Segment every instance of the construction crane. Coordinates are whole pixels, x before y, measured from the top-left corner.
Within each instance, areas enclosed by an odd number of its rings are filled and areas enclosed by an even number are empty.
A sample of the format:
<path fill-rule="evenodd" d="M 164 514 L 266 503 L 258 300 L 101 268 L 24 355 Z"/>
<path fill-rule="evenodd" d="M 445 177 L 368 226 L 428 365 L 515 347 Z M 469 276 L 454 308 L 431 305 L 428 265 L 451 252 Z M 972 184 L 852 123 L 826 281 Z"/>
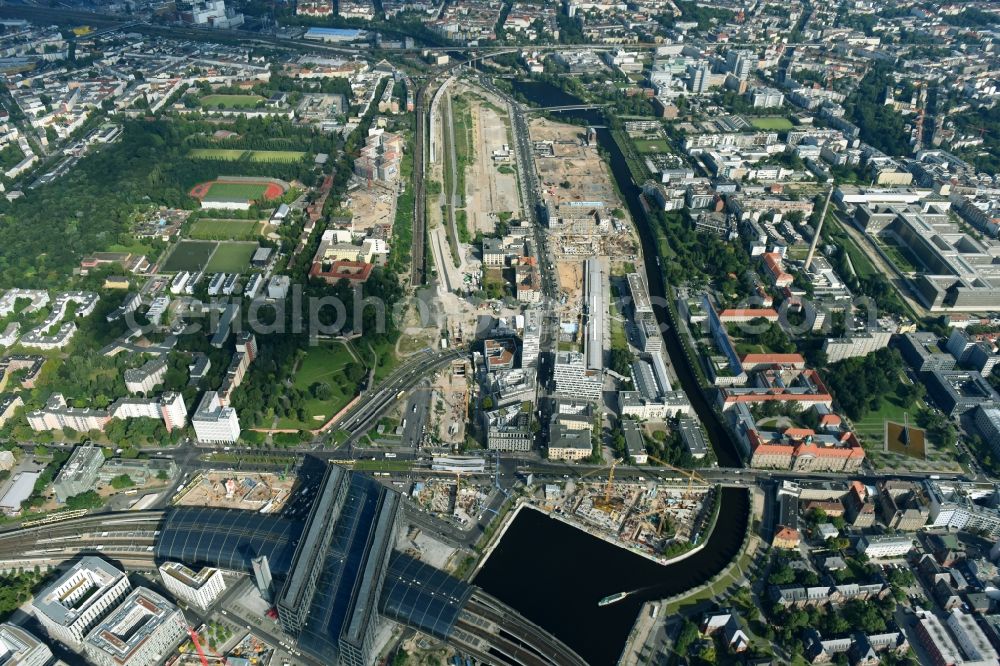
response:
<path fill-rule="evenodd" d="M 622 462 L 623 458 L 618 458 L 613 461 L 610 468 L 605 490 L 604 505 L 606 507 L 610 506 L 610 503 L 613 486 L 614 473 L 616 466 Z"/>
<path fill-rule="evenodd" d="M 706 480 L 694 471 L 676 467 L 651 455 L 647 455 L 649 459 L 652 460 L 660 465 L 677 472 L 688 478 L 688 487 L 686 493 L 689 497 L 691 493 L 693 484 L 696 480 L 701 483 L 708 484 Z"/>

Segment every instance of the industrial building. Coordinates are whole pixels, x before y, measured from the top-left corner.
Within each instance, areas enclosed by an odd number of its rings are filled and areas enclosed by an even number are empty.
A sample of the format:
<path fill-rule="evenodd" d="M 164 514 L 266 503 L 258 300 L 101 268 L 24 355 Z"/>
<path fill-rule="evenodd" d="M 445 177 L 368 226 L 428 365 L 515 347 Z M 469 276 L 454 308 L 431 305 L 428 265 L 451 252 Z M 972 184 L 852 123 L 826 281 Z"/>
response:
<path fill-rule="evenodd" d="M 607 305 L 605 301 L 605 277 L 600 260 L 596 257 L 590 257 L 585 264 L 585 273 L 586 305 L 585 309 L 586 321 L 586 336 L 584 344 L 585 349 L 587 369 L 600 375 L 603 370 L 604 341 L 606 324 L 606 319 L 608 315 Z"/>
<path fill-rule="evenodd" d="M 99 557 L 85 556 L 54 582 L 37 593 L 33 601 L 33 610 L 36 617 L 51 638 L 78 647 L 86 636 L 128 593 L 130 583 L 125 573 Z"/>

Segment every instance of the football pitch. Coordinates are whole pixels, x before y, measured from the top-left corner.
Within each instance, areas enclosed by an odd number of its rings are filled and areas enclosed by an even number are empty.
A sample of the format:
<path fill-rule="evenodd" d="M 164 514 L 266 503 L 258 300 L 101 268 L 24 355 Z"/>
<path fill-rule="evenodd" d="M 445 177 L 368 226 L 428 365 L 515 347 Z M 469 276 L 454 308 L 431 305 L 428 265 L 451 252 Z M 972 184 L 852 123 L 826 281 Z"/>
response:
<path fill-rule="evenodd" d="M 250 260 L 259 245 L 254 242 L 220 242 L 209 260 L 205 269 L 207 273 L 237 273 L 245 271 L 249 268 Z"/>
<path fill-rule="evenodd" d="M 203 270 L 219 243 L 206 241 L 184 240 L 179 242 L 162 266 L 162 270 L 166 272 L 194 271 Z"/>
<path fill-rule="evenodd" d="M 268 184 L 262 183 L 213 182 L 204 197 L 205 201 L 227 202 L 244 201 L 253 201 L 262 199 L 268 188 Z"/>
<path fill-rule="evenodd" d="M 260 222 L 251 220 L 207 219 L 201 219 L 193 223 L 188 235 L 193 239 L 204 240 L 252 240 L 258 236 L 260 231 Z"/>
<path fill-rule="evenodd" d="M 230 161 L 234 161 L 246 158 L 254 162 L 290 163 L 298 161 L 304 157 L 305 153 L 300 151 L 245 150 L 233 149 L 195 148 L 190 150 L 189 155 L 192 159 L 212 159 Z"/>

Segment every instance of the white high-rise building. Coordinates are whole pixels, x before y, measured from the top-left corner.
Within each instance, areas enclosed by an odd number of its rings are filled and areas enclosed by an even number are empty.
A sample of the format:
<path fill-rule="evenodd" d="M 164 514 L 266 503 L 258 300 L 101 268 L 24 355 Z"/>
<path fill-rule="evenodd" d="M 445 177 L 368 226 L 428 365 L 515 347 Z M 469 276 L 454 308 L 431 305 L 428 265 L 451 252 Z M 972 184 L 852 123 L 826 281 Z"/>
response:
<path fill-rule="evenodd" d="M 77 562 L 73 567 L 35 597 L 33 604 L 34 614 L 45 629 L 50 638 L 61 641 L 77 648 L 90 630 L 124 598 L 130 588 L 130 583 L 125 573 L 100 558 L 88 556 Z"/>
<path fill-rule="evenodd" d="M 178 607 L 151 590 L 141 587 L 134 590 L 113 612 L 89 633 L 83 644 L 84 652 L 89 661 L 97 666 L 159 666 L 188 636 L 186 619 Z"/>
<path fill-rule="evenodd" d="M 206 567 L 196 572 L 180 563 L 174 562 L 169 562 L 158 567 L 165 588 L 177 598 L 199 607 L 204 610 L 212 604 L 226 588 L 224 578 L 221 571 L 214 568 Z"/>
<path fill-rule="evenodd" d="M 541 329 L 542 323 L 541 311 L 534 309 L 530 309 L 525 312 L 525 322 L 524 326 L 521 368 L 537 367 L 540 346 Z"/>
<path fill-rule="evenodd" d="M 556 393 L 566 397 L 596 401 L 601 398 L 603 387 L 603 375 L 600 370 L 591 370 L 586 367 L 583 354 L 576 352 L 558 352 L 554 367 L 554 378 L 556 386 Z"/>
<path fill-rule="evenodd" d="M 228 444 L 235 443 L 238 439 L 241 431 L 236 411 L 232 408 L 221 404 L 218 395 L 215 391 L 206 391 L 195 413 L 191 420 L 199 443 L 215 443 Z"/>

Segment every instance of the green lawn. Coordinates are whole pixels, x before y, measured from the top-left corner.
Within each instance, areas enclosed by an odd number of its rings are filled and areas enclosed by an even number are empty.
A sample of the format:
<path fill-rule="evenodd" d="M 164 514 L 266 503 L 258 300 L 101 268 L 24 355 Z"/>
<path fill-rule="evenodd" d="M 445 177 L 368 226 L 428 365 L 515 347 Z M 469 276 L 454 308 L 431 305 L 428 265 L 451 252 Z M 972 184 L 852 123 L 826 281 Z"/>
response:
<path fill-rule="evenodd" d="M 218 273 L 217 272 L 237 273 L 248 270 L 250 260 L 253 254 L 259 246 L 253 242 L 221 242 L 205 268 L 206 272 Z"/>
<path fill-rule="evenodd" d="M 260 231 L 260 222 L 251 220 L 203 219 L 193 223 L 189 233 L 190 238 L 205 240 L 251 240 L 257 237 Z"/>
<path fill-rule="evenodd" d="M 278 419 L 278 428 L 316 428 L 342 409 L 355 396 L 355 385 L 347 379 L 344 372 L 348 367 L 357 364 L 343 342 L 333 342 L 310 347 L 305 352 L 293 377 L 293 384 L 296 389 L 307 392 L 308 396 L 302 405 L 307 417 L 305 422 L 293 417 L 283 417 Z M 316 399 L 308 392 L 315 383 L 326 383 L 331 389 L 330 399 L 325 400 Z"/>
<path fill-rule="evenodd" d="M 614 300 L 609 304 L 611 344 L 611 349 L 617 349 L 628 350 L 628 344 L 623 321 Z"/>
<path fill-rule="evenodd" d="M 253 108 L 257 106 L 259 102 L 266 102 L 265 98 L 257 95 L 239 95 L 217 94 L 212 94 L 202 97 L 200 101 L 202 108 L 209 109 L 217 109 L 221 106 L 226 109 L 238 109 Z"/>
<path fill-rule="evenodd" d="M 884 421 L 889 420 L 902 423 L 905 414 L 908 410 L 904 408 L 895 394 L 883 396 L 880 409 L 876 412 L 869 412 L 864 418 L 854 422 L 858 435 L 873 443 L 878 443 L 880 447 L 884 437 Z M 915 406 L 909 410 L 911 416 L 911 421 L 916 410 Z"/>
<path fill-rule="evenodd" d="M 633 140 L 633 142 L 637 151 L 641 153 L 672 153 L 668 142 L 664 139 L 656 139 L 652 140 L 640 139 Z"/>
<path fill-rule="evenodd" d="M 407 472 L 411 470 L 413 462 L 409 461 L 381 460 L 359 460 L 354 463 L 353 468 L 356 471 L 389 472 Z"/>
<path fill-rule="evenodd" d="M 179 242 L 162 266 L 162 270 L 166 272 L 192 271 L 203 270 L 205 266 L 218 244 L 214 242 L 185 240 Z"/>
<path fill-rule="evenodd" d="M 235 149 L 194 148 L 187 155 L 193 159 L 211 159 L 233 161 L 245 158 L 255 162 L 274 162 L 291 163 L 301 160 L 306 154 L 301 151 L 278 151 L 260 150 L 248 151 Z"/>
<path fill-rule="evenodd" d="M 220 201 L 224 202 L 245 201 L 252 201 L 262 199 L 268 187 L 266 183 L 247 183 L 215 182 L 211 186 L 204 198 L 205 201 Z"/>
<path fill-rule="evenodd" d="M 753 126 L 759 129 L 763 130 L 786 131 L 792 129 L 793 123 L 786 118 L 778 116 L 769 116 L 767 117 L 756 117 L 750 119 Z"/>

